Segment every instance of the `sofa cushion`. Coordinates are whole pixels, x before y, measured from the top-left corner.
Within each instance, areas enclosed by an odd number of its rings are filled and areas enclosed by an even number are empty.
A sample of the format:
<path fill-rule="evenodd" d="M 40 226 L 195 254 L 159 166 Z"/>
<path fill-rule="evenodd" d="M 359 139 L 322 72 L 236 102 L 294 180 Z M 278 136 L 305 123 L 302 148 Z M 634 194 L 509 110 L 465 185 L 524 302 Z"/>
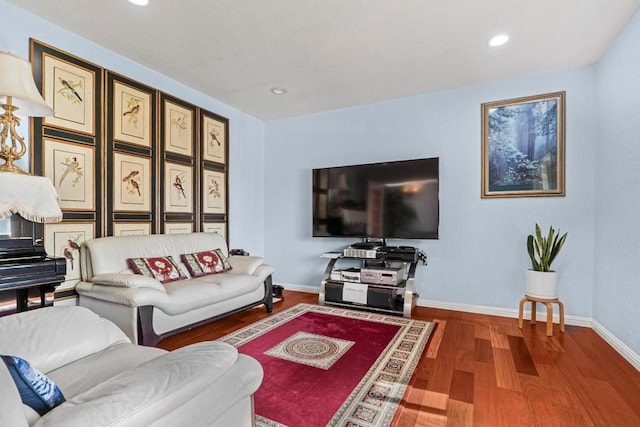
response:
<path fill-rule="evenodd" d="M 65 396 L 69 400 L 120 373 L 138 366 L 168 352 L 160 348 L 140 346 L 129 343 L 119 343 L 99 352 L 90 355 L 47 373 L 48 377 L 55 381 Z"/>
<path fill-rule="evenodd" d="M 258 277 L 241 274 L 215 274 L 190 279 L 184 283 L 180 281 L 168 283 L 165 287 L 166 291 L 165 298 L 154 305 L 168 314 L 182 313 L 208 305 L 214 304 L 247 294 L 264 287 L 263 283 Z"/>
<path fill-rule="evenodd" d="M 41 416 L 66 401 L 60 389 L 53 381 L 36 369 L 31 366 L 26 360 L 15 356 L 2 355 L 0 356 L 8 369 L 21 397 L 22 402 L 26 405 L 32 408 Z"/>
<path fill-rule="evenodd" d="M 193 277 L 198 277 L 206 275 L 222 273 L 228 271 L 232 268 L 227 258 L 219 248 L 214 250 L 198 252 L 189 254 L 181 254 L 181 259 Z"/>
<path fill-rule="evenodd" d="M 178 280 L 187 279 L 187 277 L 177 265 L 171 256 L 164 257 L 129 258 L 127 261 L 130 267 L 135 273 L 154 278 L 155 279 L 162 283 L 166 283 Z"/>
<path fill-rule="evenodd" d="M 99 351 L 119 342 L 131 342 L 124 333 L 111 322 L 83 307 L 62 305 L 26 311 L 12 315 L 0 317 L 0 354 L 8 354 L 17 356 L 29 361 L 31 365 L 46 374 L 55 369 Z M 81 341 L 77 339 L 83 337 Z"/>

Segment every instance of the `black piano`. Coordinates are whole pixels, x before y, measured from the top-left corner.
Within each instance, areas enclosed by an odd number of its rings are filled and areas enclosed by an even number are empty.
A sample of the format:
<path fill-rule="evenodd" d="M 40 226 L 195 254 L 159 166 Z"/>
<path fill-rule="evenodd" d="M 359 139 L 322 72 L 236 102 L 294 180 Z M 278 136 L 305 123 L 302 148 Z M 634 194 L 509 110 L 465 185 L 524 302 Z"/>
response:
<path fill-rule="evenodd" d="M 15 214 L 0 221 L 0 293 L 5 296 L 10 292 L 14 292 L 16 300 L 16 311 L 23 311 L 28 309 L 28 298 L 30 289 L 38 289 L 40 297 L 40 307 L 45 306 L 45 293 L 54 291 L 56 286 L 60 284 L 65 280 L 66 268 L 66 260 L 62 258 L 48 257 L 43 246 L 43 224 L 34 223 Z"/>

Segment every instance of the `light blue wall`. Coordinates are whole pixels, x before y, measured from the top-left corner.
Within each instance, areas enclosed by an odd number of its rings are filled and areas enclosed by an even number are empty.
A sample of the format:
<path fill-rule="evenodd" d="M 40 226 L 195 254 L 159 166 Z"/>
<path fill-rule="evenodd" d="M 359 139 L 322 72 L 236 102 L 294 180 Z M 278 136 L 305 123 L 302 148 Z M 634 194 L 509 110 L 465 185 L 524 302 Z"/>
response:
<path fill-rule="evenodd" d="M 230 186 L 231 246 L 265 254 L 276 270 L 276 282 L 318 287 L 326 262 L 318 256 L 325 251 L 339 250 L 353 239 L 311 238 L 311 168 L 435 156 L 441 158 L 441 208 L 440 240 L 396 241 L 392 244 L 415 244 L 429 255 L 429 266 L 418 269 L 417 290 L 426 300 L 514 308 L 523 292 L 523 276 L 528 264 L 524 241 L 536 222 L 569 231 L 568 241 L 555 266 L 560 272 L 560 298 L 564 300 L 569 314 L 594 318 L 640 354 L 640 328 L 638 320 L 640 264 L 636 256 L 640 234 L 639 168 L 640 152 L 640 16 L 637 12 L 598 65 L 492 83 L 262 124 L 259 120 L 0 0 L 3 28 L 0 34 L 0 48 L 28 59 L 29 37 L 36 39 L 230 118 Z M 480 103 L 562 90 L 567 91 L 567 197 L 555 198 L 480 199 Z M 28 126 L 22 125 L 20 133 L 28 136 Z"/>
<path fill-rule="evenodd" d="M 596 111 L 594 99 L 594 67 L 588 67 L 526 77 L 278 121 L 266 123 L 265 184 L 265 236 L 266 254 L 275 267 L 275 281 L 287 284 L 319 286 L 325 263 L 319 256 L 322 252 L 341 249 L 355 239 L 313 238 L 311 213 L 312 199 L 311 168 L 437 156 L 440 160 L 440 240 L 394 240 L 392 244 L 416 245 L 427 253 L 430 265 L 419 268 L 416 276 L 417 289 L 422 298 L 433 301 L 469 304 L 515 309 L 524 292 L 524 271 L 530 267 L 525 244 L 527 235 L 533 231 L 535 221 L 546 227 L 552 225 L 570 233 L 566 245 L 553 266 L 559 271 L 559 296 L 565 303 L 568 314 L 591 317 L 593 284 L 593 237 L 594 175 L 596 136 Z M 566 114 L 567 130 L 566 197 L 495 199 L 480 199 L 481 159 L 481 103 L 566 90 Z"/>
<path fill-rule="evenodd" d="M 598 118 L 598 136 L 596 172 L 594 318 L 637 353 L 640 353 L 640 12 L 636 12 L 625 28 L 603 56 L 596 70 Z"/>
<path fill-rule="evenodd" d="M 2 17 L 2 29 L 0 33 L 0 51 L 9 51 L 28 60 L 29 56 L 29 38 L 34 38 L 40 41 L 165 92 L 226 117 L 230 119 L 230 175 L 229 179 L 230 205 L 230 247 L 243 247 L 253 253 L 260 254 L 264 252 L 264 188 L 263 184 L 264 166 L 264 126 L 263 122 L 139 64 L 26 12 L 4 1 L 0 0 L 0 17 Z M 20 135 L 28 135 L 28 120 L 20 128 Z M 20 162 L 23 168 L 28 169 L 28 162 Z M 151 49 L 153 41 L 148 41 Z"/>

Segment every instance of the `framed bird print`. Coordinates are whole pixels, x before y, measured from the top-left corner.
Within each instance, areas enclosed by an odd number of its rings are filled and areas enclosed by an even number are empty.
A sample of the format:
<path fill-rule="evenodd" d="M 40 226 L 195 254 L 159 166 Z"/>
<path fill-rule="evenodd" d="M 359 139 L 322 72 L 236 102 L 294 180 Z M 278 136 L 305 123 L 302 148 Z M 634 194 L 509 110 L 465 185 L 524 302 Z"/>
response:
<path fill-rule="evenodd" d="M 96 129 L 94 118 L 95 112 L 95 86 L 96 76 L 94 71 L 81 65 L 56 56 L 46 51 L 42 56 L 43 84 L 42 93 L 45 100 L 54 110 L 53 116 L 43 118 L 45 124 L 85 134 L 95 135 Z"/>
<path fill-rule="evenodd" d="M 44 244 L 45 250 L 49 256 L 62 257 L 66 259 L 66 280 L 60 287 L 56 289 L 57 292 L 68 288 L 73 288 L 77 282 L 81 279 L 80 262 L 80 247 L 84 241 L 95 238 L 94 223 L 77 222 L 79 223 L 63 222 L 55 224 L 45 224 L 44 231 Z"/>
<path fill-rule="evenodd" d="M 179 223 L 165 222 L 164 227 L 164 234 L 184 234 L 193 232 L 193 223 Z"/>
<path fill-rule="evenodd" d="M 117 80 L 113 80 L 113 138 L 116 140 L 151 148 L 152 106 L 152 94 L 148 92 L 141 90 Z"/>
<path fill-rule="evenodd" d="M 202 188 L 202 200 L 203 208 L 202 212 L 205 214 L 226 214 L 226 177 L 224 172 L 203 169 L 202 173 L 203 175 Z"/>
<path fill-rule="evenodd" d="M 113 152 L 113 211 L 151 212 L 152 189 L 151 184 L 151 158 L 117 152 Z"/>
<path fill-rule="evenodd" d="M 163 109 L 163 121 L 164 151 L 183 155 L 189 157 L 193 157 L 195 110 L 184 105 L 180 105 L 177 101 L 170 100 L 165 96 L 162 103 Z"/>
<path fill-rule="evenodd" d="M 193 189 L 193 167 L 169 162 L 165 162 L 164 185 L 164 212 L 188 213 L 192 213 L 194 196 Z"/>
<path fill-rule="evenodd" d="M 227 241 L 227 222 L 206 222 L 204 223 L 203 224 L 203 232 L 216 233 L 221 234 Z"/>
<path fill-rule="evenodd" d="M 113 235 L 116 236 L 141 235 L 146 235 L 151 234 L 151 224 L 147 222 L 113 222 Z"/>
<path fill-rule="evenodd" d="M 209 113 L 201 112 L 201 126 L 202 160 L 223 164 L 227 164 L 226 152 L 227 154 L 227 132 L 228 120 Z"/>
<path fill-rule="evenodd" d="M 44 161 L 43 174 L 51 180 L 59 196 L 61 208 L 67 210 L 93 210 L 95 206 L 94 152 L 94 146 L 62 141 L 46 137 L 43 140 Z"/>

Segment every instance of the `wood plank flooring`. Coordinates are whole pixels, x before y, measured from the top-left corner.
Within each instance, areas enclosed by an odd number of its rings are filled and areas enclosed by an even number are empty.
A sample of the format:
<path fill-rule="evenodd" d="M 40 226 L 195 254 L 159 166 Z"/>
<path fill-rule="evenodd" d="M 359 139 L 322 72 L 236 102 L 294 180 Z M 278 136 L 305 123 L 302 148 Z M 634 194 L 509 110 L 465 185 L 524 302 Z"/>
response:
<path fill-rule="evenodd" d="M 545 426 L 600 426 L 615 427 L 640 426 L 640 373 L 594 332 L 590 329 L 568 325 L 563 335 L 555 324 L 553 337 L 547 337 L 544 322 L 532 325 L 526 320 L 522 331 L 517 326 L 517 319 L 490 316 L 445 310 L 416 307 L 412 318 L 438 322 L 429 344 L 418 365 L 392 424 L 397 427 L 420 426 Z M 262 307 L 248 310 L 161 341 L 157 346 L 170 350 L 205 340 L 213 340 L 266 317 L 268 313 Z M 285 291 L 284 300 L 274 305 L 274 312 L 302 303 L 317 304 L 317 294 Z"/>

